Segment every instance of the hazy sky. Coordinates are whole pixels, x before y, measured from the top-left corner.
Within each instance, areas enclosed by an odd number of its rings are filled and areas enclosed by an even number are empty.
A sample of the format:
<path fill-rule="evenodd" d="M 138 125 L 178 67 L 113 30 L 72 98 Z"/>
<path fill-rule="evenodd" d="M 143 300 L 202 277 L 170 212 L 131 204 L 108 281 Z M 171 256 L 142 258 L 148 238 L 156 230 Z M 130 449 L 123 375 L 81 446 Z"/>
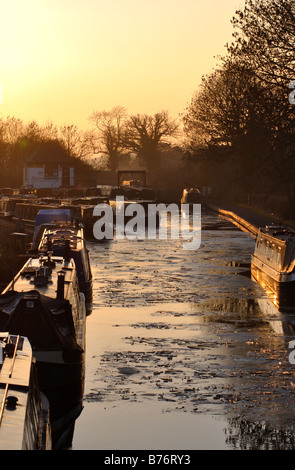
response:
<path fill-rule="evenodd" d="M 3 102 L 0 106 L 0 116 L 14 115 L 26 121 L 35 120 L 41 124 L 51 121 L 57 124 L 75 124 L 80 128 L 88 128 L 88 116 L 94 111 L 108 110 L 117 105 L 126 107 L 129 113 L 153 113 L 167 109 L 174 118 L 185 109 L 199 83 L 202 75 L 209 73 L 216 65 L 215 55 L 225 53 L 224 43 L 231 40 L 232 28 L 230 21 L 236 10 L 244 5 L 244 0 L 11 0 L 0 0 L 0 92 L 2 90 Z"/>

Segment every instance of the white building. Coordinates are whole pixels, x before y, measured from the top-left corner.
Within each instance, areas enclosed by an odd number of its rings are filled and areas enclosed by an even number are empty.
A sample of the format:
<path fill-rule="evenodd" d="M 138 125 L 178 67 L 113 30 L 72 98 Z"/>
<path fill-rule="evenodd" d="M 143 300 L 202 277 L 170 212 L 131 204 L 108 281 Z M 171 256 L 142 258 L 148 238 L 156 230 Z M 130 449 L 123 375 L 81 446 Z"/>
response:
<path fill-rule="evenodd" d="M 23 168 L 23 187 L 31 187 L 36 189 L 41 188 L 54 188 L 74 186 L 74 169 L 73 158 L 69 157 L 67 153 L 57 141 L 51 141 L 41 145 L 37 149 L 27 160 Z"/>

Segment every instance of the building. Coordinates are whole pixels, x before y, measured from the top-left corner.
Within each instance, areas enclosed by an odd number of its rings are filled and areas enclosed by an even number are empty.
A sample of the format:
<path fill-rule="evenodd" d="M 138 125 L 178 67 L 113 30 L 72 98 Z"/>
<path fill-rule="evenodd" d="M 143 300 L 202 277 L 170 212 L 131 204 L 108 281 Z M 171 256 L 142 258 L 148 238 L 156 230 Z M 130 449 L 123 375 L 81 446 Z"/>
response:
<path fill-rule="evenodd" d="M 74 167 L 73 158 L 69 157 L 65 150 L 58 141 L 51 141 L 40 145 L 27 160 L 23 168 L 23 186 L 36 189 L 43 188 L 50 188 L 69 187 L 74 186 Z"/>

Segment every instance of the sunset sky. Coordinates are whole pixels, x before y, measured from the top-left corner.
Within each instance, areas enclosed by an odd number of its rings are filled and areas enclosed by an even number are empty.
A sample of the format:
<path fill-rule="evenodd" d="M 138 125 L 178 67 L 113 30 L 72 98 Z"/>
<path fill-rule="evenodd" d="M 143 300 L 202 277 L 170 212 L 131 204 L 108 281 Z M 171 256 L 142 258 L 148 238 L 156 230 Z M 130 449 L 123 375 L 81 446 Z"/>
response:
<path fill-rule="evenodd" d="M 140 113 L 152 114 L 167 109 L 172 117 L 177 117 L 185 108 L 199 84 L 203 74 L 210 73 L 216 63 L 214 56 L 225 53 L 225 43 L 231 40 L 232 28 L 230 21 L 236 10 L 244 5 L 243 0 L 11 0 L 0 0 L 0 96 L 2 91 L 3 102 L 0 106 L 0 116 L 12 115 L 25 121 L 34 120 L 43 125 L 49 120 L 57 125 L 75 124 L 82 129 L 89 128 L 88 117 L 94 111 L 108 110 L 117 105 L 126 107 L 129 114 Z"/>

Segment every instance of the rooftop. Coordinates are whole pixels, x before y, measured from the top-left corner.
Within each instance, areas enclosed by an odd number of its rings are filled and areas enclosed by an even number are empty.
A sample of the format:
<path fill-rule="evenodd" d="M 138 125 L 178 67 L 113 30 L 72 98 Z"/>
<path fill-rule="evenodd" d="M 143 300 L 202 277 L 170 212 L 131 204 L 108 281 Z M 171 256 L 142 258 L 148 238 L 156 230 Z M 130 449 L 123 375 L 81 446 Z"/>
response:
<path fill-rule="evenodd" d="M 27 160 L 26 163 L 64 163 L 73 164 L 73 158 L 69 156 L 65 149 L 61 145 L 58 141 L 50 141 L 40 145 L 31 155 Z"/>

